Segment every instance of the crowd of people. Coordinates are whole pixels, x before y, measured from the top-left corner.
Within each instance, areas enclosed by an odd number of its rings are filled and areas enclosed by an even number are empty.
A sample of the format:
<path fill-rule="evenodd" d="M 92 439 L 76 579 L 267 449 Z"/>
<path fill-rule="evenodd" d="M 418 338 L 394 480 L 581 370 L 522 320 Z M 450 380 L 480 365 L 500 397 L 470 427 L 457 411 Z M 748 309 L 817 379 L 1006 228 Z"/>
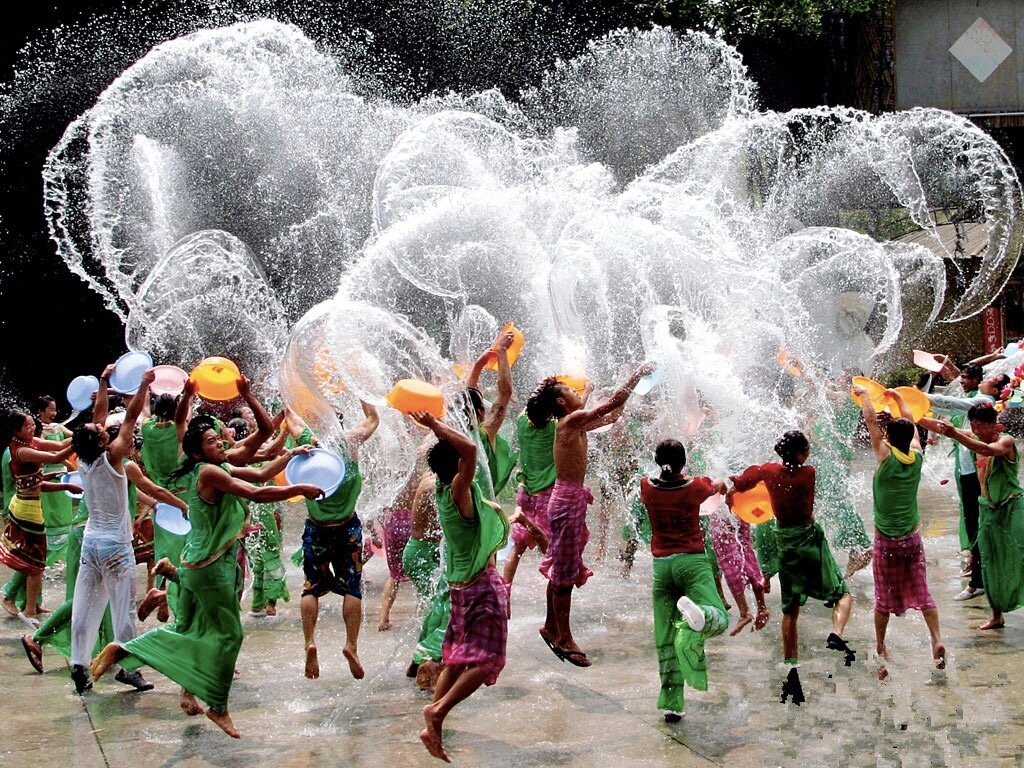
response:
<path fill-rule="evenodd" d="M 239 737 L 227 706 L 243 635 L 240 613 L 244 570 L 252 570 L 252 614 L 271 615 L 288 599 L 277 503 L 303 496 L 308 513 L 296 562 L 305 574 L 300 602 L 306 678 L 321 675 L 316 632 L 321 599 L 341 595 L 346 638 L 342 654 L 354 679 L 365 677 L 357 646 L 363 617 L 362 566 L 369 556 L 357 507 L 363 484 L 358 457 L 380 424 L 376 408 L 363 402 L 363 420 L 343 433 L 344 480 L 328 494 L 317 486 L 274 483 L 291 459 L 318 446 L 317 435 L 289 408 L 271 418 L 242 376 L 234 418 L 223 421 L 202 406 L 190 381 L 180 396 L 151 395 L 152 370 L 120 411 L 111 413 L 107 366 L 88 420 L 70 432 L 56 422 L 55 400 L 41 397 L 31 414 L 16 409 L 9 414 L 3 466 L 5 526 L 0 541 L 0 561 L 15 573 L 3 590 L 2 607 L 34 628 L 20 639 L 28 660 L 41 674 L 47 645 L 70 659 L 72 684 L 80 695 L 116 665 L 116 680 L 141 691 L 152 689 L 140 670 L 150 666 L 180 686 L 180 708 L 188 716 L 204 714 L 230 736 Z M 878 678 L 887 679 L 889 617 L 918 609 L 925 619 L 935 668 L 947 664 L 937 607 L 929 591 L 917 498 L 923 464 L 922 437 L 929 432 L 955 440 L 955 478 L 961 503 L 966 586 L 957 600 L 987 597 L 992 615 L 980 630 L 1000 629 L 1006 613 L 1024 605 L 1024 501 L 1015 442 L 1001 430 L 995 405 L 1011 380 L 1004 373 L 986 377 L 976 361 L 959 370 L 947 363 L 942 375 L 961 380 L 964 396 L 928 395 L 936 418 L 917 417 L 897 390 L 884 391 L 891 414 L 881 418 L 866 388 L 852 387 L 876 462 L 872 485 L 874 537 L 836 484 L 846 482 L 852 454 L 823 427 L 786 431 L 773 446 L 780 461 L 753 465 L 729 477 L 711 478 L 692 471 L 702 460 L 675 438 L 646 447 L 658 469 L 648 477 L 627 462 L 622 481 L 633 488 L 627 571 L 638 539 L 649 540 L 653 563 L 653 625 L 661 685 L 657 706 L 670 724 L 685 716 L 684 688 L 708 689 L 705 643 L 730 627 L 723 580 L 738 613 L 731 634 L 764 629 L 772 618 L 765 597 L 777 575 L 781 602 L 782 701 L 804 702 L 799 673 L 798 618 L 808 598 L 832 608 L 832 631 L 823 642 L 849 666 L 857 655 L 843 637 L 853 604 L 846 580 L 859 569 L 872 565 Z M 547 589 L 541 640 L 559 660 L 581 668 L 593 663 L 573 632 L 572 596 L 593 574 L 583 557 L 589 540 L 588 433 L 618 423 L 633 390 L 654 367 L 640 364 L 616 390 L 596 402 L 561 376 L 542 380 L 503 437 L 513 390 L 508 355 L 513 336 L 507 332 L 475 362 L 461 403 L 450 403 L 447 420 L 419 410 L 408 416 L 430 432 L 407 483 L 364 531 L 384 545 L 389 565 L 377 629 L 389 629 L 391 607 L 400 584 L 411 580 L 420 599 L 422 623 L 406 674 L 434 693 L 419 737 L 431 755 L 448 761 L 442 731 L 449 712 L 483 685 L 494 685 L 505 665 L 512 587 L 522 557 L 537 548 Z M 772 520 L 754 527 L 727 510 L 762 484 L 770 500 Z M 50 612 L 41 602 L 43 569 L 61 558 L 67 561 L 65 603 Z M 157 504 L 188 519 L 185 535 L 152 519 Z M 486 402 L 478 383 L 489 362 L 498 370 L 494 401 Z M 136 562 L 151 563 L 146 595 L 136 604 Z M 498 500 L 514 476 L 519 484 L 509 516 Z M 135 628 L 155 611 L 161 624 L 141 635 Z M 833 550 L 848 551 L 846 573 L 837 566 Z M 76 466 L 80 484 L 59 479 Z M 496 553 L 511 545 L 500 573 Z"/>

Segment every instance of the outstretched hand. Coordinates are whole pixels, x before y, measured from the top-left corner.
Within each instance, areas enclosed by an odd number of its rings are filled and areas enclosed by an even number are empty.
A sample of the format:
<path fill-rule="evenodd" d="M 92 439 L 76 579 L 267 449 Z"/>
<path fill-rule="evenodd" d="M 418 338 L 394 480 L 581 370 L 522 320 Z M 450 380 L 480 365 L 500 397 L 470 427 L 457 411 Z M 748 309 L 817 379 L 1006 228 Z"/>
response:
<path fill-rule="evenodd" d="M 241 397 L 248 398 L 251 394 L 251 382 L 243 375 L 236 380 L 236 386 Z"/>
<path fill-rule="evenodd" d="M 437 419 L 431 413 L 424 411 L 413 411 L 408 414 L 410 418 L 411 418 L 420 425 L 433 430 L 437 423 Z"/>
<path fill-rule="evenodd" d="M 308 444 L 306 445 L 296 446 L 288 450 L 288 454 L 292 457 L 300 455 L 309 455 L 314 450 L 314 446 Z"/>
<path fill-rule="evenodd" d="M 650 361 L 646 361 L 637 368 L 634 375 L 639 378 L 652 374 L 656 369 L 656 364 Z"/>
<path fill-rule="evenodd" d="M 500 335 L 494 346 L 495 350 L 508 350 L 511 346 L 514 340 L 514 335 L 510 330 Z"/>

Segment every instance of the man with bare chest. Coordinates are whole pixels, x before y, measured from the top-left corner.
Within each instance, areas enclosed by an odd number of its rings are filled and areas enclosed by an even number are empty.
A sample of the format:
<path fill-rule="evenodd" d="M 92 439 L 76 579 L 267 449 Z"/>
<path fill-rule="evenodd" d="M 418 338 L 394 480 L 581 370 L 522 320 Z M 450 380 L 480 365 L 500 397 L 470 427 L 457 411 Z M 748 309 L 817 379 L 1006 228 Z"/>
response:
<path fill-rule="evenodd" d="M 569 387 L 553 378 L 544 379 L 534 395 L 558 421 L 554 443 L 554 458 L 557 477 L 548 507 L 551 524 L 550 543 L 539 570 L 548 578 L 546 622 L 540 633 L 545 642 L 557 657 L 580 667 L 591 666 L 591 661 L 574 640 L 570 626 L 572 588 L 582 586 L 593 573 L 583 562 L 582 553 L 589 538 L 586 522 L 587 506 L 594 501 L 590 491 L 583 483 L 587 469 L 587 432 L 615 421 L 620 415 L 629 396 L 640 379 L 654 370 L 652 364 L 644 364 L 607 400 L 591 408 L 584 408 L 585 398 Z"/>

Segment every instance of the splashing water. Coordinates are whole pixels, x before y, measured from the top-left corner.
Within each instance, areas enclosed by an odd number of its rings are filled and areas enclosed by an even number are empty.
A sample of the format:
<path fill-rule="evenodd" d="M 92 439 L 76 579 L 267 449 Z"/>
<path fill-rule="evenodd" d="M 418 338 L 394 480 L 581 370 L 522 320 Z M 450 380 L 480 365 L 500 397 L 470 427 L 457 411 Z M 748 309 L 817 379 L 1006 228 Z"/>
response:
<path fill-rule="evenodd" d="M 1022 244 L 1020 183 L 1000 147 L 972 124 L 947 112 L 919 110 L 877 117 L 844 108 L 758 113 L 751 82 L 735 50 L 702 34 L 622 31 L 594 43 L 580 58 L 560 64 L 516 104 L 493 92 L 432 98 L 410 106 L 358 97 L 344 71 L 293 27 L 263 20 L 199 32 L 159 46 L 125 72 L 69 130 L 50 156 L 46 173 L 47 213 L 61 255 L 126 321 L 131 342 L 167 351 L 186 335 L 195 355 L 225 352 L 206 322 L 231 335 L 242 358 L 259 362 L 278 351 L 280 393 L 331 445 L 343 443 L 334 412 L 358 420 L 358 398 L 377 405 L 399 377 L 431 379 L 454 401 L 460 386 L 451 364 L 470 365 L 504 322 L 516 321 L 528 342 L 512 374 L 520 395 L 553 372 L 581 373 L 607 389 L 646 356 L 660 360 L 668 375 L 647 398 L 655 412 L 626 415 L 643 430 L 643 446 L 669 435 L 701 442 L 709 467 L 719 472 L 766 458 L 777 434 L 802 423 L 801 413 L 832 414 L 825 384 L 846 369 L 870 369 L 908 328 L 977 314 L 1007 282 Z M 422 432 L 386 408 L 380 434 L 364 447 L 367 483 L 362 507 L 373 516 L 412 468 Z M 946 314 L 945 255 L 935 227 L 950 220 L 984 222 L 989 240 L 980 268 Z M 206 249 L 202 275 L 179 275 L 191 242 L 207 229 L 240 248 Z M 928 233 L 934 249 L 890 241 L 914 229 Z M 188 335 L 169 307 L 181 300 L 188 306 Z M 799 375 L 779 366 L 780 355 L 799 362 Z M 238 290 L 213 291 L 218 274 Z M 615 458 L 599 451 L 595 473 Z M 286 346 L 281 337 L 284 322 L 293 323 Z"/>

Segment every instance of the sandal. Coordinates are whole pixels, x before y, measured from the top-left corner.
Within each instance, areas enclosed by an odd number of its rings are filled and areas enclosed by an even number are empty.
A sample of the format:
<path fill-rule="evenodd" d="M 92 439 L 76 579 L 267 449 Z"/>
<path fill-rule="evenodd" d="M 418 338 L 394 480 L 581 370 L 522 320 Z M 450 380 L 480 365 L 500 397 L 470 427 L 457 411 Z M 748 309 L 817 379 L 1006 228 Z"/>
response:
<path fill-rule="evenodd" d="M 538 631 L 540 635 L 548 647 L 560 661 L 566 661 L 566 654 L 557 646 L 554 643 L 545 633 L 543 628 Z"/>
<path fill-rule="evenodd" d="M 592 666 L 592 662 L 582 650 L 571 650 L 557 649 L 557 653 L 561 656 L 563 661 L 567 661 L 575 666 L 584 668 Z"/>
<path fill-rule="evenodd" d="M 33 668 L 40 674 L 44 673 L 42 658 L 41 647 L 36 644 L 31 635 L 23 635 L 21 639 L 22 644 L 29 661 Z"/>

